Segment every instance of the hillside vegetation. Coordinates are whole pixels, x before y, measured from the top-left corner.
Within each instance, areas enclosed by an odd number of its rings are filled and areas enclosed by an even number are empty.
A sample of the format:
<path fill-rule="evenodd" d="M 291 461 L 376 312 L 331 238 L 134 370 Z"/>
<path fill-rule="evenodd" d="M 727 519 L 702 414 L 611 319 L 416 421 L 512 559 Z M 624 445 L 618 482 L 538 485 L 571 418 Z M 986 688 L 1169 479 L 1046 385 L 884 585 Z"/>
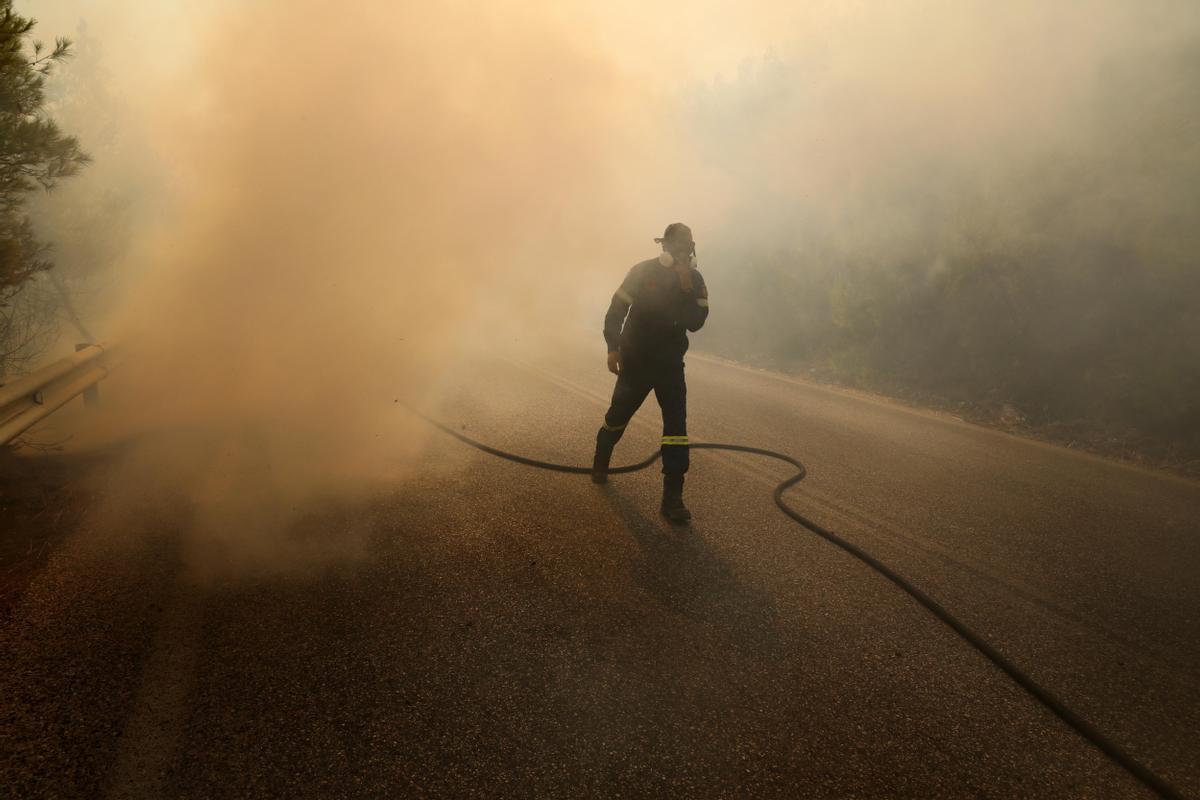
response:
<path fill-rule="evenodd" d="M 917 396 L 1058 432 L 1062 438 L 1135 448 L 1178 464 L 1200 459 L 1200 90 L 1200 40 L 1190 45 L 1114 59 L 1100 69 L 1079 102 L 1071 125 L 1055 135 L 985 160 L 914 148 L 889 171 L 862 184 L 832 213 L 818 213 L 820 197 L 765 213 L 748 203 L 739 222 L 754 235 L 725 231 L 726 248 L 707 257 L 716 312 L 705 345 L 718 352 L 759 363 L 825 375 L 847 384 Z M 792 69 L 767 65 L 752 84 L 760 96 L 787 105 Z M 738 98 L 737 114 L 755 113 L 744 92 L 708 93 L 697 106 L 696 114 L 733 114 L 722 102 Z"/>

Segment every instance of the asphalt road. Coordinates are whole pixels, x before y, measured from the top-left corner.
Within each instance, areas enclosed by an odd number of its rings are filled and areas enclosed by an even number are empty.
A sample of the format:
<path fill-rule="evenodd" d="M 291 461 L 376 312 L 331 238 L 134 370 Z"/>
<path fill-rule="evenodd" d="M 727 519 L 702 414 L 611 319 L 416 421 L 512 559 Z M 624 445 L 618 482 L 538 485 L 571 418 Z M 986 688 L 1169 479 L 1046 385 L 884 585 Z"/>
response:
<path fill-rule="evenodd" d="M 282 543 L 351 555 L 280 570 L 195 574 L 183 535 L 186 504 L 147 505 L 137 532 L 93 520 L 60 545 L 0 625 L 0 795 L 14 797 L 204 798 L 225 797 L 1145 797 L 1153 796 L 891 584 L 777 512 L 769 495 L 788 468 L 749 456 L 696 452 L 685 496 L 697 518 L 689 529 L 672 528 L 657 515 L 658 473 L 615 477 L 607 486 L 506 463 L 432 433 L 415 470 L 403 481 L 314 508 L 291 525 Z M 695 357 L 688 364 L 691 435 L 695 440 L 742 443 L 790 452 L 806 463 L 810 475 L 791 495 L 804 514 L 871 552 L 915 582 L 1144 763 L 1192 797 L 1200 791 L 1200 484 L 1017 438 L 877 400 Z M 584 464 L 611 384 L 600 358 L 558 357 L 522 362 L 480 361 L 449 383 L 433 412 L 492 445 L 550 460 Z M 618 448 L 617 461 L 635 461 L 656 447 L 658 412 L 650 399 Z"/>

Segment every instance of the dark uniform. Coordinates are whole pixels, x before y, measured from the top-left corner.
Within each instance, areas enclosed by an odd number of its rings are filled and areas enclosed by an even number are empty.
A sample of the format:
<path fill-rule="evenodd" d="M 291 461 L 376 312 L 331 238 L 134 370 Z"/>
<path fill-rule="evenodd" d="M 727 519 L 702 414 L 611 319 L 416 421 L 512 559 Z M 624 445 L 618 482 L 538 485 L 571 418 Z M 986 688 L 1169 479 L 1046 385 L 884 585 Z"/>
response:
<path fill-rule="evenodd" d="M 602 481 L 614 447 L 632 417 L 652 389 L 661 408 L 663 420 L 662 453 L 664 484 L 664 512 L 667 505 L 667 494 L 673 493 L 677 499 L 682 491 L 683 476 L 689 468 L 689 452 L 686 425 L 686 388 L 683 357 L 688 348 L 687 331 L 697 332 L 704 324 L 709 312 L 706 286 L 700 272 L 691 269 L 692 290 L 685 290 L 674 267 L 665 265 L 657 258 L 636 264 L 630 271 L 613 297 L 605 318 L 604 335 L 610 353 L 620 352 L 621 366 L 611 403 L 597 436 L 594 477 Z"/>

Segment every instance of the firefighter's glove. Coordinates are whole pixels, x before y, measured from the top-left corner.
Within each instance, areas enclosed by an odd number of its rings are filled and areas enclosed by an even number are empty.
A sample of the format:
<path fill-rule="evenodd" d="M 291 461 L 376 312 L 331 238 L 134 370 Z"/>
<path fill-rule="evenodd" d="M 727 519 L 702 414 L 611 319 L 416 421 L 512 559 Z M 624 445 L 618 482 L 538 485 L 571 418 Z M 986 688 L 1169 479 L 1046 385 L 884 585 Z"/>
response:
<path fill-rule="evenodd" d="M 607 358 L 607 367 L 609 371 L 616 375 L 619 375 L 621 370 L 622 362 L 621 356 L 619 352 L 609 352 Z"/>
<path fill-rule="evenodd" d="M 684 264 L 677 264 L 674 268 L 678 278 L 680 286 L 684 292 L 691 293 L 693 290 L 693 274 L 694 270 L 690 265 Z"/>

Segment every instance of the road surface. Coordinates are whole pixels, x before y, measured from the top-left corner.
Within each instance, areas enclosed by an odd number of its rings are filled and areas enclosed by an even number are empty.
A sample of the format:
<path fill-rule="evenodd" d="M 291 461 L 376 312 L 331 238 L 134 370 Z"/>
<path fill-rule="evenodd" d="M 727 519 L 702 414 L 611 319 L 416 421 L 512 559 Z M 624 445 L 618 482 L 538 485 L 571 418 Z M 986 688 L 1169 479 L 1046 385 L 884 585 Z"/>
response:
<path fill-rule="evenodd" d="M 410 478 L 307 511 L 288 529 L 284 545 L 353 554 L 275 571 L 234 570 L 198 575 L 189 565 L 184 504 L 147 508 L 138 532 L 92 522 L 62 543 L 0 623 L 0 796 L 17 797 L 204 798 L 259 797 L 1154 797 L 898 589 L 776 511 L 769 495 L 788 468 L 750 456 L 696 452 L 685 495 L 696 518 L 690 529 L 671 528 L 657 515 L 658 472 L 616 477 L 607 486 L 503 462 L 433 433 Z M 1136 757 L 1190 796 L 1200 795 L 1200 485 L 869 398 L 694 356 L 688 362 L 691 436 L 696 440 L 741 443 L 790 452 L 806 463 L 810 476 L 790 496 L 802 513 L 868 550 L 925 590 Z M 431 412 L 490 444 L 548 460 L 584 464 L 611 385 L 601 360 L 559 356 L 519 361 L 481 360 L 448 385 Z M 618 448 L 616 462 L 637 460 L 656 447 L 658 412 L 650 398 Z"/>

